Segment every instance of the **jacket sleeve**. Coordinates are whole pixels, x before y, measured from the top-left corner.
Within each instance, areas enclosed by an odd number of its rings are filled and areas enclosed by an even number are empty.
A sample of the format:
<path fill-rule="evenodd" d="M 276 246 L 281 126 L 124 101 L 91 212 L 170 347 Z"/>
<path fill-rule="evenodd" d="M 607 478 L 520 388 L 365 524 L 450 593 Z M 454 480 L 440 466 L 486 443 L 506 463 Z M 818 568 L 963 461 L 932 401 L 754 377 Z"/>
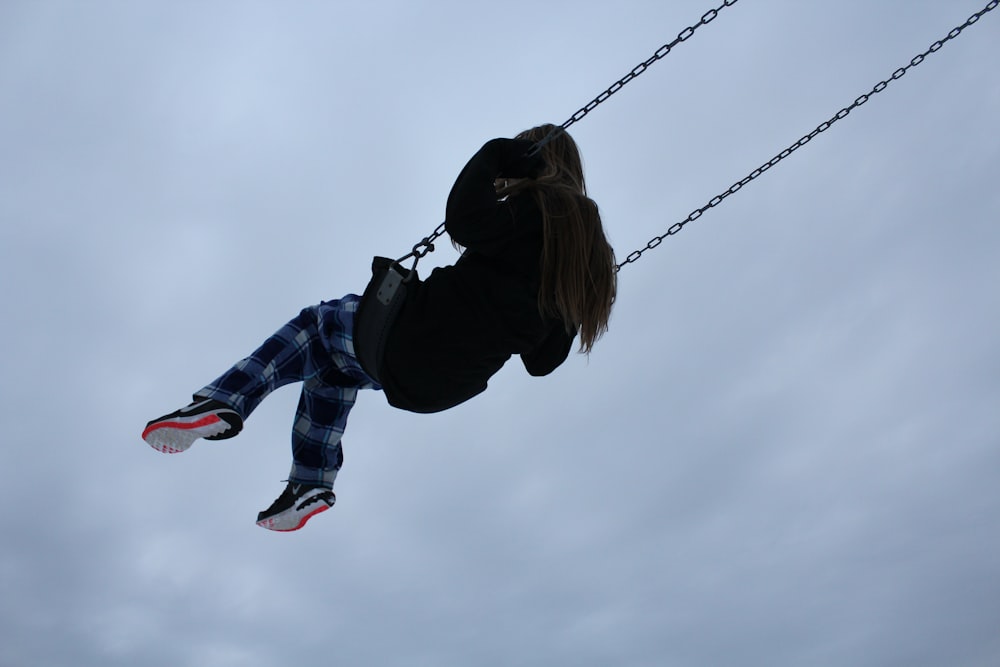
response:
<path fill-rule="evenodd" d="M 564 326 L 561 322 L 554 322 L 541 344 L 530 352 L 521 354 L 521 359 L 528 373 L 533 376 L 543 376 L 551 373 L 567 359 L 575 337 L 575 333 L 571 334 L 567 333 Z"/>
<path fill-rule="evenodd" d="M 530 142 L 508 139 L 493 139 L 485 144 L 469 161 L 459 175 L 449 195 L 446 210 L 446 229 L 453 240 L 461 246 L 489 254 L 492 248 L 501 243 L 511 234 L 514 218 L 511 207 L 504 202 L 498 201 L 494 183 L 501 171 L 502 167 L 523 154 Z"/>

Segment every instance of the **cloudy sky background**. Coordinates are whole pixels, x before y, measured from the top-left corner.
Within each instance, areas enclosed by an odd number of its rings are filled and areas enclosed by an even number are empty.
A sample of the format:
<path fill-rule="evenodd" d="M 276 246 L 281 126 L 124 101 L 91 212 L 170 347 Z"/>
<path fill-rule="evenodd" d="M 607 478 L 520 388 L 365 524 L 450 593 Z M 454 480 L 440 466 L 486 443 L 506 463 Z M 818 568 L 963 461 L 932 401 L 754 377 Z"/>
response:
<path fill-rule="evenodd" d="M 306 305 L 364 288 L 372 254 L 400 255 L 442 220 L 446 195 L 461 166 L 486 139 L 564 119 L 714 5 L 701 2 L 182 2 L 7 0 L 0 4 L 0 295 L 3 312 L 0 585 L 0 666 L 248 667 L 295 664 L 415 666 L 1000 665 L 1000 187 L 1000 73 L 1000 10 L 983 20 L 831 130 L 624 271 L 611 331 L 588 359 L 577 354 L 550 378 L 531 379 L 514 360 L 484 395 L 443 415 L 421 416 L 395 411 L 377 394 L 364 394 L 351 418 L 336 507 L 293 535 L 264 532 L 253 519 L 282 490 L 296 389 L 280 389 L 254 414 L 240 438 L 164 457 L 138 437 L 146 421 L 174 408 Z M 622 258 L 803 135 L 983 7 L 983 0 L 842 0 L 836 3 L 743 0 L 573 128 L 611 239 Z M 423 270 L 456 258 L 445 242 Z"/>

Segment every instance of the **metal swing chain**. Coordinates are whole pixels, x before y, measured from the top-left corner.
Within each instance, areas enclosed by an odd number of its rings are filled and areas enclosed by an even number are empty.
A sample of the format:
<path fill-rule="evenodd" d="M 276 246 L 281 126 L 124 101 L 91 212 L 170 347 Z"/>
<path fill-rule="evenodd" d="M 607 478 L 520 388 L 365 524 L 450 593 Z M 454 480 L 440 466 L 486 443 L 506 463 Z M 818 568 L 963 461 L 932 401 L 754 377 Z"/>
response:
<path fill-rule="evenodd" d="M 965 29 L 979 21 L 982 16 L 996 8 L 1000 4 L 1000 0 L 992 0 L 983 9 L 969 17 L 963 24 L 954 28 L 943 38 L 935 42 L 925 51 L 912 58 L 908 64 L 894 71 L 888 80 L 879 81 L 870 91 L 856 98 L 853 103 L 837 112 L 834 116 L 820 124 L 813 130 L 735 183 L 722 193 L 714 197 L 705 205 L 693 211 L 683 220 L 672 225 L 665 233 L 650 240 L 645 247 L 632 252 L 616 267 L 616 271 L 620 271 L 622 267 L 635 262 L 647 251 L 656 248 L 667 238 L 679 232 L 687 224 L 699 218 L 708 210 L 717 206 L 725 199 L 755 179 L 816 137 L 830 128 L 833 124 L 849 115 L 853 110 L 867 102 L 872 96 L 885 90 L 891 82 L 902 77 L 912 68 L 922 63 L 927 56 L 940 50 L 945 44 L 958 36 Z"/>
<path fill-rule="evenodd" d="M 673 48 L 692 37 L 697 29 L 713 21 L 722 10 L 735 4 L 739 0 L 725 0 L 722 5 L 705 13 L 695 25 L 686 28 L 678 34 L 674 40 L 660 47 L 646 60 L 635 67 L 627 74 L 578 110 L 560 126 L 562 130 L 566 130 L 577 121 L 581 120 L 598 106 L 620 90 L 624 86 L 643 73 L 651 66 L 669 54 Z"/>
<path fill-rule="evenodd" d="M 530 149 L 529 154 L 534 154 L 573 124 L 581 120 L 598 106 L 607 100 L 627 84 L 643 73 L 651 66 L 669 54 L 676 46 L 692 37 L 697 29 L 713 21 L 724 8 L 734 5 L 739 0 L 725 0 L 720 6 L 705 13 L 697 23 L 682 30 L 674 40 L 661 46 L 646 60 L 636 66 L 620 79 L 592 100 L 572 114 L 569 118 Z M 416 243 L 408 254 L 397 260 L 398 264 L 412 257 L 414 262 L 410 270 L 410 276 L 414 275 L 418 261 L 434 250 L 434 242 L 445 233 L 446 222 L 442 222 L 433 232 Z"/>
<path fill-rule="evenodd" d="M 446 222 L 442 222 L 437 226 L 433 232 L 416 243 L 408 254 L 395 261 L 400 263 L 411 257 L 415 259 L 407 277 L 407 282 L 415 274 L 417 265 L 419 260 L 435 249 L 434 242 L 446 232 Z"/>

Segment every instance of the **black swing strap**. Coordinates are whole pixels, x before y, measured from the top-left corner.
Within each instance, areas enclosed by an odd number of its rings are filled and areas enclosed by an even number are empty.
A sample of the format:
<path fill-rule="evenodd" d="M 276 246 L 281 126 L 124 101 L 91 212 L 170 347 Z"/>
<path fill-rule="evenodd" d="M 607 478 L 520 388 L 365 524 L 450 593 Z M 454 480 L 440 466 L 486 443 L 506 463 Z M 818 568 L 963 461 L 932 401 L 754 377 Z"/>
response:
<path fill-rule="evenodd" d="M 356 357 L 365 372 L 374 380 L 380 383 L 380 372 L 388 333 L 407 297 L 408 282 L 416 276 L 416 268 L 404 269 L 399 262 L 383 257 L 374 257 L 372 265 L 373 275 L 362 296 L 355 319 L 353 339 Z"/>

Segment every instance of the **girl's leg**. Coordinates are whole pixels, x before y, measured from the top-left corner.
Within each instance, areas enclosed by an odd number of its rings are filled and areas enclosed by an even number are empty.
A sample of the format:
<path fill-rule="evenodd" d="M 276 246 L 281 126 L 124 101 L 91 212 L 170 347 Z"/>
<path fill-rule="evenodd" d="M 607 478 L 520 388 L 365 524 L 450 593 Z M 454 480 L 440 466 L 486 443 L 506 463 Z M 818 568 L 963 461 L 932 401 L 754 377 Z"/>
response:
<path fill-rule="evenodd" d="M 248 357 L 242 360 L 194 395 L 220 401 L 234 408 L 245 418 L 255 409 L 266 396 L 279 387 L 295 382 L 321 377 L 328 384 L 362 388 L 379 388 L 361 368 L 354 355 L 353 336 L 353 322 L 359 299 L 356 295 L 347 295 L 343 299 L 324 302 L 307 308 L 268 339 Z"/>
<path fill-rule="evenodd" d="M 379 388 L 361 368 L 355 356 L 353 344 L 353 324 L 358 298 L 350 296 L 339 301 L 322 303 L 315 308 L 317 334 L 330 363 L 321 372 L 305 377 L 292 430 L 293 462 L 286 488 L 270 507 L 258 514 L 257 525 L 271 530 L 284 531 L 299 530 L 310 517 L 331 507 L 336 499 L 331 487 L 343 462 L 342 437 L 349 413 L 361 388 Z"/>
<path fill-rule="evenodd" d="M 293 382 L 319 377 L 327 384 L 349 387 L 379 388 L 362 370 L 354 357 L 353 340 L 353 320 L 359 298 L 349 294 L 343 300 L 327 302 L 306 309 L 265 341 L 259 348 L 195 394 L 196 401 L 192 405 L 149 422 L 143 436 L 153 447 L 165 452 L 185 451 L 197 438 L 221 439 L 235 436 L 242 427 L 243 419 L 250 415 L 265 397 L 277 388 Z"/>
<path fill-rule="evenodd" d="M 281 386 L 300 381 L 318 372 L 324 363 L 324 349 L 317 336 L 315 306 L 306 309 L 271 336 L 256 350 L 196 393 L 196 397 L 210 398 L 229 405 L 245 418 L 251 414 L 266 396 Z"/>
<path fill-rule="evenodd" d="M 378 385 L 362 370 L 354 352 L 353 337 L 354 317 L 359 300 L 357 296 L 349 295 L 338 301 L 324 302 L 315 308 L 317 332 L 330 363 L 323 371 L 307 378 L 303 385 L 291 434 L 293 462 L 289 477 L 290 482 L 321 486 L 330 489 L 343 462 L 342 438 L 349 413 L 356 400 L 358 389 L 379 389 Z"/>
<path fill-rule="evenodd" d="M 321 377 L 313 377 L 304 382 L 291 434 L 293 462 L 288 478 L 290 482 L 319 486 L 332 490 L 335 478 L 343 463 L 342 438 L 349 413 L 356 399 L 358 388 L 341 386 L 325 382 Z"/>

